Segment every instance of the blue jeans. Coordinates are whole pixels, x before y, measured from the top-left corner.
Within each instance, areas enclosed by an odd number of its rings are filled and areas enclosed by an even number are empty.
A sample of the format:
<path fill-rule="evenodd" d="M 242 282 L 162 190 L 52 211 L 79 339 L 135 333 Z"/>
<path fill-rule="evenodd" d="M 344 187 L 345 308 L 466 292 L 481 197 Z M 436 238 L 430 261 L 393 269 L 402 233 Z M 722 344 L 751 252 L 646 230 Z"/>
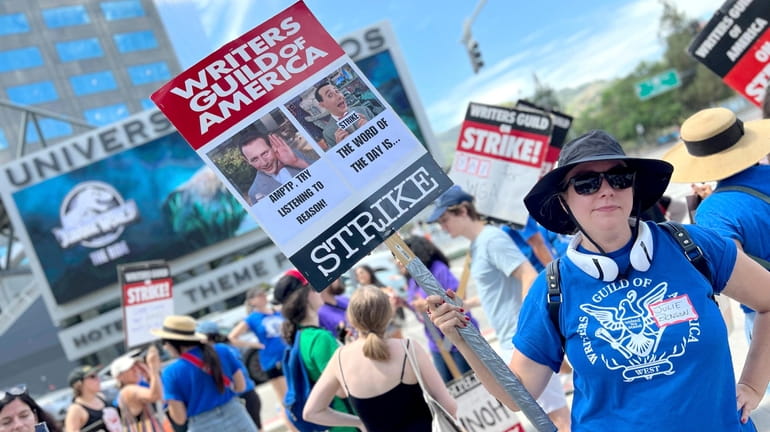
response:
<path fill-rule="evenodd" d="M 434 364 L 445 383 L 446 383 L 454 379 L 442 356 L 441 356 L 440 352 L 431 352 Z M 471 369 L 471 368 L 463 357 L 459 351 L 450 351 L 450 354 L 456 365 L 460 373 L 463 374 Z"/>
<path fill-rule="evenodd" d="M 188 432 L 207 432 L 216 431 L 239 432 L 258 432 L 255 424 L 238 398 L 234 397 L 229 402 L 207 411 L 189 418 L 188 423 Z"/>

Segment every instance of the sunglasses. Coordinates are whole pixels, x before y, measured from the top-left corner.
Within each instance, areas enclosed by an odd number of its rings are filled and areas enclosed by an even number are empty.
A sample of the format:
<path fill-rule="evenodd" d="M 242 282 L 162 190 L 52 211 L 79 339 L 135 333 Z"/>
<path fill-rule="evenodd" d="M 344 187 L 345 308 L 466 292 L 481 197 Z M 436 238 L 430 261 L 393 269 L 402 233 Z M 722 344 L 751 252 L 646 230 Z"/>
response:
<path fill-rule="evenodd" d="M 15 397 L 23 395 L 27 393 L 27 389 L 25 385 L 18 385 L 5 390 L 0 392 L 0 403 L 4 404 L 9 400 Z"/>
<path fill-rule="evenodd" d="M 578 195 L 590 195 L 595 193 L 601 188 L 602 180 L 604 178 L 613 189 L 626 189 L 632 186 L 634 182 L 636 171 L 630 167 L 620 166 L 616 166 L 605 172 L 587 172 L 578 174 L 569 179 L 564 188 L 565 189 L 571 184 Z"/>

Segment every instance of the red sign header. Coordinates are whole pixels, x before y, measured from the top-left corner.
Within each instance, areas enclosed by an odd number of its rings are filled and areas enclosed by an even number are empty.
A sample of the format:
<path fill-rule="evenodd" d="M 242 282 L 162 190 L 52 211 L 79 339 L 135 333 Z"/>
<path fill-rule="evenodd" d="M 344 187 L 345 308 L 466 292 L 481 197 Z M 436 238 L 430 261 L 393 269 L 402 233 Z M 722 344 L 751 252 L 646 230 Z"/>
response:
<path fill-rule="evenodd" d="M 156 91 L 151 97 L 191 146 L 196 150 L 239 122 L 344 55 L 344 51 L 315 18 L 303 2 L 299 2 L 222 47 Z"/>
<path fill-rule="evenodd" d="M 162 279 L 156 279 L 145 282 L 128 283 L 123 286 L 124 300 L 124 306 L 129 306 L 161 300 L 165 300 L 173 298 L 172 293 L 172 278 L 164 278 Z"/>

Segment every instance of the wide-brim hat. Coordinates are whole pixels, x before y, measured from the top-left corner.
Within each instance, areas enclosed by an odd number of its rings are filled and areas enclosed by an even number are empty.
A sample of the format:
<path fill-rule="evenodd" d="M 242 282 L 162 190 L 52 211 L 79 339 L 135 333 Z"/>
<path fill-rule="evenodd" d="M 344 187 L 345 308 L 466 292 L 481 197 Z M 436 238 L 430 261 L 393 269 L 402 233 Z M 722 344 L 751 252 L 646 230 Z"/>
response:
<path fill-rule="evenodd" d="M 671 179 L 675 182 L 700 182 L 721 180 L 742 171 L 755 164 L 770 152 L 770 120 L 760 120 L 743 123 L 732 111 L 725 108 L 710 108 L 699 111 L 687 119 L 682 125 L 680 131 L 681 140 L 663 156 L 663 159 L 673 164 L 675 169 Z"/>
<path fill-rule="evenodd" d="M 604 131 L 594 130 L 583 135 L 568 143 L 562 148 L 556 168 L 543 176 L 533 187 L 524 199 L 524 203 L 532 217 L 546 229 L 561 234 L 570 234 L 576 231 L 577 227 L 562 205 L 558 196 L 562 192 L 566 174 L 577 165 L 586 162 L 609 160 L 620 160 L 637 172 L 633 186 L 634 204 L 639 204 L 642 211 L 650 207 L 658 201 L 667 188 L 673 168 L 670 164 L 662 160 L 630 157 L 626 155 L 619 143 L 611 136 Z"/>
<path fill-rule="evenodd" d="M 162 329 L 152 329 L 150 333 L 162 339 L 185 341 L 191 341 L 200 342 L 206 340 L 206 336 L 196 331 L 196 322 L 191 316 L 171 315 L 164 319 Z"/>

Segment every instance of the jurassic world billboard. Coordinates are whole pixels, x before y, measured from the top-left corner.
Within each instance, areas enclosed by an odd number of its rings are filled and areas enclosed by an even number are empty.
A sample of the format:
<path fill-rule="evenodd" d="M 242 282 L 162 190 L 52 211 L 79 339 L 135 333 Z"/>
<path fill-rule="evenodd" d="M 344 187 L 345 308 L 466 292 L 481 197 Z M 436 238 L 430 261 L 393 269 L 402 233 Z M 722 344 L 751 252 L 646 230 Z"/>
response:
<path fill-rule="evenodd" d="M 160 259 L 171 261 L 255 229 L 256 225 L 211 171 L 158 111 L 151 110 L 13 161 L 0 169 L 3 200 L 17 230 L 23 228 L 20 234 L 32 267 L 45 289 L 41 290 L 54 317 L 67 316 L 60 308 L 116 282 L 116 267 L 121 264 Z M 116 292 L 113 296 L 101 296 L 100 304 L 120 295 Z M 79 313 L 77 307 L 66 312 Z"/>

